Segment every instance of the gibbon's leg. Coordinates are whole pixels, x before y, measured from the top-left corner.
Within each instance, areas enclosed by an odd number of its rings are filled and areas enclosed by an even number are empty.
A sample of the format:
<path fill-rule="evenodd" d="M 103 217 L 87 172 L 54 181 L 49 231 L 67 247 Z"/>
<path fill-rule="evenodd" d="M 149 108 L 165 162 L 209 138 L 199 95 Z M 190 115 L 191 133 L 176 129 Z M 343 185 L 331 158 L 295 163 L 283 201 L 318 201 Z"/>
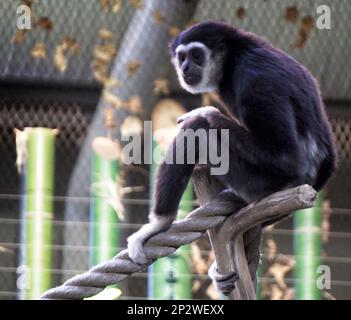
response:
<path fill-rule="evenodd" d="M 144 264 L 148 262 L 147 258 L 143 252 L 143 243 L 153 236 L 168 229 L 175 218 L 177 213 L 180 200 L 192 174 L 195 164 L 199 162 L 199 154 L 200 148 L 210 148 L 215 147 L 207 139 L 207 144 L 203 143 L 198 139 L 191 140 L 187 138 L 187 129 L 195 131 L 201 129 L 208 133 L 208 129 L 229 129 L 236 123 L 223 115 L 214 107 L 198 108 L 190 115 L 186 115 L 179 120 L 182 129 L 172 143 L 166 154 L 166 159 L 173 161 L 163 161 L 158 168 L 154 198 L 154 204 L 150 216 L 151 222 L 145 225 L 137 232 L 128 238 L 128 249 L 130 258 L 137 263 Z M 234 164 L 227 173 L 221 176 L 217 176 L 224 186 L 231 185 L 232 181 L 237 181 L 237 185 L 242 185 L 241 181 L 246 178 L 247 169 L 242 168 L 242 161 L 238 161 L 239 156 L 235 149 L 230 148 L 230 163 Z M 180 163 L 176 161 L 179 154 L 183 153 L 184 162 Z M 190 159 L 187 150 L 194 151 L 194 159 Z M 231 140 L 229 147 L 234 143 Z M 207 163 L 211 166 L 208 158 Z"/>
<path fill-rule="evenodd" d="M 257 277 L 256 273 L 258 268 L 260 257 L 261 229 L 262 230 L 261 226 L 257 226 L 252 229 L 248 230 L 243 236 L 244 248 L 247 261 L 248 267 L 251 277 L 255 291 L 257 288 Z M 215 260 L 208 270 L 208 274 L 212 281 L 216 289 L 224 295 L 229 295 L 231 291 L 235 288 L 235 282 L 239 279 L 240 275 L 235 271 L 225 274 L 218 273 L 216 261 Z"/>
<path fill-rule="evenodd" d="M 221 292 L 224 295 L 229 295 L 231 291 L 235 288 L 235 284 L 236 282 L 239 278 L 239 274 L 235 271 L 226 274 L 222 274 L 218 272 L 217 268 L 217 264 L 215 260 L 210 267 L 208 271 L 208 274 L 212 281 L 217 291 Z"/>
<path fill-rule="evenodd" d="M 154 205 L 149 216 L 150 222 L 128 238 L 128 250 L 129 256 L 133 261 L 142 265 L 149 262 L 143 251 L 143 244 L 150 238 L 155 235 L 168 229 L 176 217 L 178 209 L 179 203 L 190 178 L 197 160 L 200 141 L 191 142 L 184 138 L 184 132 L 181 131 L 173 141 L 167 153 L 165 158 L 158 168 L 154 198 Z M 201 117 L 194 117 L 186 120 L 182 125 L 182 129 L 190 129 L 195 130 L 200 129 L 208 129 L 209 125 L 205 119 Z M 189 164 L 186 151 L 189 147 L 195 151 L 195 161 Z M 184 152 L 184 163 L 176 163 L 176 155 L 180 152 Z M 171 159 L 171 163 L 164 160 Z"/>

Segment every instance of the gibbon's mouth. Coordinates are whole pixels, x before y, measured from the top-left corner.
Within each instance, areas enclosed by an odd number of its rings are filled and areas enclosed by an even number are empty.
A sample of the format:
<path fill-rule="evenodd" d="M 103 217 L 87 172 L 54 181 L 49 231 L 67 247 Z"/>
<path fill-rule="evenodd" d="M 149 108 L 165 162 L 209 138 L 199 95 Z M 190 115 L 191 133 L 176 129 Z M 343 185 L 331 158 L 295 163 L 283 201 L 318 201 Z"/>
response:
<path fill-rule="evenodd" d="M 199 77 L 195 75 L 184 75 L 183 78 L 186 84 L 190 85 L 194 85 L 195 84 L 199 81 Z"/>

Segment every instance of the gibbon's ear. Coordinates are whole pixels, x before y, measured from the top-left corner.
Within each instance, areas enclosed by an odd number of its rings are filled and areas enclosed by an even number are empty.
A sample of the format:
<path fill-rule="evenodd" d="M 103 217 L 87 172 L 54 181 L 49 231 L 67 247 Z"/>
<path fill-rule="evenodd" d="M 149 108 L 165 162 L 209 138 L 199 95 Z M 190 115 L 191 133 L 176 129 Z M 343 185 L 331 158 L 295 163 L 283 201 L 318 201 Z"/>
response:
<path fill-rule="evenodd" d="M 168 52 L 171 58 L 173 58 L 175 54 L 175 49 L 173 49 L 173 41 L 171 42 L 169 42 L 168 47 Z"/>
<path fill-rule="evenodd" d="M 179 35 L 172 39 L 168 46 L 169 51 L 171 55 L 172 58 L 175 54 L 175 51 L 179 44 Z"/>

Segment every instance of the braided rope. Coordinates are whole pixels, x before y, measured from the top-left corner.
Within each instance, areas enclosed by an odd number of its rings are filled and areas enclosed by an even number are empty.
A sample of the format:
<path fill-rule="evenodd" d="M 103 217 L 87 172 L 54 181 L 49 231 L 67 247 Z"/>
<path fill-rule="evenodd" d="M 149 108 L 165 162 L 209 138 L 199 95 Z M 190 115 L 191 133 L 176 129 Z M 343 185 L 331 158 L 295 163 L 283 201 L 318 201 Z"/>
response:
<path fill-rule="evenodd" d="M 151 260 L 150 265 L 159 258 L 169 255 L 176 251 L 180 246 L 190 243 L 200 238 L 204 232 L 222 223 L 229 214 L 231 214 L 236 207 L 233 202 L 220 200 L 215 200 L 193 211 L 183 220 L 174 222 L 170 229 L 151 238 L 146 242 L 144 248 L 146 256 Z M 50 299 L 80 300 L 97 294 L 103 290 L 108 286 L 118 283 L 133 273 L 143 271 L 147 266 L 134 263 L 129 257 L 127 250 L 123 250 L 111 260 L 97 265 L 85 273 L 77 275 L 66 281 L 63 285 L 49 290 L 40 297 L 45 300 Z"/>
<path fill-rule="evenodd" d="M 110 285 L 116 284 L 133 273 L 142 271 L 149 265 L 159 258 L 172 254 L 182 245 L 188 244 L 200 238 L 206 231 L 220 225 L 231 214 L 235 211 L 235 215 L 230 217 L 228 221 L 233 218 L 236 229 L 244 232 L 253 227 L 273 218 L 285 215 L 295 210 L 313 206 L 316 197 L 316 193 L 313 188 L 307 185 L 303 185 L 298 187 L 275 193 L 238 211 L 237 210 L 237 203 L 222 199 L 215 199 L 201 207 L 191 212 L 184 220 L 174 222 L 168 230 L 156 235 L 148 240 L 145 244 L 144 249 L 146 256 L 150 261 L 147 265 L 140 265 L 133 262 L 129 257 L 127 250 L 123 250 L 111 260 L 100 264 L 94 267 L 87 272 L 73 277 L 60 286 L 49 290 L 42 295 L 41 299 L 56 299 L 79 300 L 96 295 Z"/>

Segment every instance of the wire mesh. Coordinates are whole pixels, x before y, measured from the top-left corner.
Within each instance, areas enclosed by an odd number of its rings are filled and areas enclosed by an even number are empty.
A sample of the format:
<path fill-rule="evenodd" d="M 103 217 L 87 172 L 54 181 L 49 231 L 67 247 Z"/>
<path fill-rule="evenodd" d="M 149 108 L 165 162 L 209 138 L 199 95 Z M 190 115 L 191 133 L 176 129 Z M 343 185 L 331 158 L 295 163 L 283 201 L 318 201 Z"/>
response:
<path fill-rule="evenodd" d="M 121 0 L 121 7 L 117 13 L 112 11 L 115 1 L 111 0 L 106 10 L 101 1 L 89 0 L 45 0 L 33 2 L 34 21 L 47 16 L 52 24 L 52 31 L 39 26 L 27 32 L 21 43 L 14 43 L 13 39 L 16 35 L 16 9 L 23 1 L 3 0 L 0 4 L 1 19 L 0 56 L 0 82 L 7 85 L 0 90 L 0 207 L 0 299 L 17 298 L 20 202 L 20 183 L 15 165 L 16 157 L 14 128 L 22 129 L 28 126 L 42 126 L 59 129 L 60 133 L 56 138 L 53 259 L 53 285 L 57 285 L 71 276 L 88 268 L 89 239 L 90 158 L 79 156 L 88 135 L 105 134 L 102 117 L 93 131 L 91 124 L 98 114 L 102 115 L 104 106 L 101 101 L 101 86 L 94 75 L 94 50 L 105 41 L 100 35 L 101 29 L 108 29 L 112 34 L 110 42 L 117 51 L 137 37 L 152 38 L 155 27 L 164 29 L 158 45 L 145 41 L 144 52 L 154 52 L 157 58 L 145 57 L 141 66 L 134 60 L 135 47 L 116 66 L 112 62 L 105 68 L 118 80 L 122 79 L 120 97 L 127 100 L 135 94 L 144 97 L 141 103 L 144 108 L 150 110 L 159 97 L 153 93 L 155 78 L 168 80 L 171 97 L 179 96 L 179 88 L 175 74 L 171 69 L 167 48 L 167 43 L 173 33 L 182 29 L 190 23 L 207 20 L 225 20 L 245 29 L 262 35 L 306 65 L 320 82 L 323 97 L 328 101 L 327 105 L 340 156 L 339 170 L 326 189 L 332 208 L 330 240 L 325 245 L 325 256 L 323 261 L 332 267 L 333 280 L 331 293 L 338 298 L 350 298 L 351 275 L 349 266 L 351 257 L 348 246 L 351 227 L 351 199 L 348 195 L 351 189 L 350 160 L 350 143 L 351 120 L 350 116 L 351 80 L 349 69 L 351 43 L 348 38 L 351 31 L 351 26 L 347 21 L 351 8 L 347 0 L 331 1 L 285 1 L 203 0 L 199 1 L 194 17 L 186 23 L 180 22 L 183 12 L 175 6 L 172 15 L 167 15 L 167 3 L 157 0 L 159 7 L 149 18 L 154 24 L 148 24 L 146 20 L 140 20 L 140 28 L 131 29 L 129 23 L 151 0 L 137 1 Z M 299 29 L 304 18 L 317 19 L 316 8 L 322 4 L 330 5 L 332 15 L 332 30 L 313 29 L 301 48 L 292 48 L 299 38 Z M 129 211 L 140 213 L 120 226 L 124 231 L 121 247 L 125 246 L 125 236 L 144 222 L 148 206 L 147 179 L 141 179 L 136 183 L 145 185 L 146 192 L 132 195 Z M 289 219 L 280 224 L 272 233 L 282 253 L 292 256 L 293 222 Z M 67 67 L 63 73 L 54 63 L 56 49 L 68 37 L 80 47 L 76 54 L 67 54 Z M 208 290 L 210 282 L 205 274 L 194 268 L 193 281 L 194 298 L 208 298 L 211 294 Z M 146 298 L 146 273 L 137 276 L 124 292 L 122 298 Z M 33 57 L 33 50 L 38 43 L 45 43 L 45 58 Z M 74 170 L 79 160 L 79 171 L 75 176 L 76 188 L 68 192 Z M 208 263 L 209 247 L 202 244 L 201 258 Z M 286 14 L 288 7 L 295 13 L 296 21 L 287 21 Z M 146 84 L 139 91 L 135 90 L 135 81 Z M 188 97 L 189 105 L 197 105 L 197 100 Z M 292 286 L 293 276 L 290 272 L 288 281 Z M 67 208 L 71 204 L 71 215 L 67 214 Z M 139 2 L 143 7 L 135 8 Z M 57 87 L 58 82 L 66 85 Z M 143 29 L 142 35 L 136 30 Z M 341 99 L 343 103 L 333 103 Z"/>

